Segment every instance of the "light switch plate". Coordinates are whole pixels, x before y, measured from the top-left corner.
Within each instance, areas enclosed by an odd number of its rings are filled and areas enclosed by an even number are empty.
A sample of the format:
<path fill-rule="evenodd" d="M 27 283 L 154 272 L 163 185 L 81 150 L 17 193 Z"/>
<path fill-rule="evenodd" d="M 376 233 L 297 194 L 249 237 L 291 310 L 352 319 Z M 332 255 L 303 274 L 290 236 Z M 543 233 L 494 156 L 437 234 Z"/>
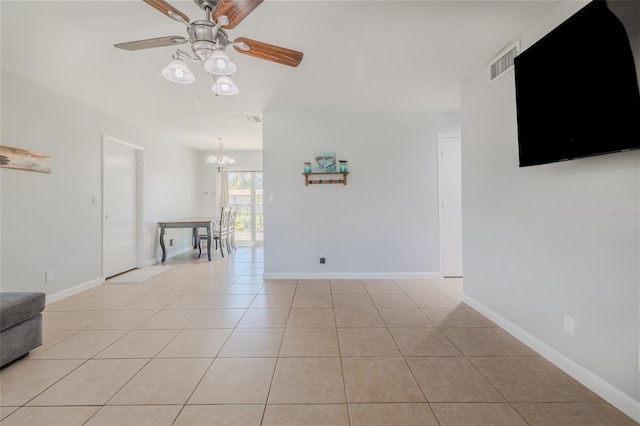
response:
<path fill-rule="evenodd" d="M 564 331 L 572 336 L 576 335 L 575 334 L 575 319 L 572 317 L 566 314 L 564 314 Z"/>

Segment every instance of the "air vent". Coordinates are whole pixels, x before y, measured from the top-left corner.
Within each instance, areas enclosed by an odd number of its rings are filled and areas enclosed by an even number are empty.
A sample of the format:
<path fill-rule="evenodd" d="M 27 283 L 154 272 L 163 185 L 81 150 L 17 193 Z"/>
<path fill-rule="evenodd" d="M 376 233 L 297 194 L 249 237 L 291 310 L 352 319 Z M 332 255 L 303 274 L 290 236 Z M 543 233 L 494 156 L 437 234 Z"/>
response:
<path fill-rule="evenodd" d="M 262 123 L 262 121 L 261 117 L 257 116 L 246 116 L 249 122 L 254 123 Z"/>
<path fill-rule="evenodd" d="M 492 83 L 513 69 L 515 57 L 520 53 L 520 41 L 518 40 L 513 44 L 502 50 L 489 65 L 489 75 L 490 79 L 489 82 Z"/>

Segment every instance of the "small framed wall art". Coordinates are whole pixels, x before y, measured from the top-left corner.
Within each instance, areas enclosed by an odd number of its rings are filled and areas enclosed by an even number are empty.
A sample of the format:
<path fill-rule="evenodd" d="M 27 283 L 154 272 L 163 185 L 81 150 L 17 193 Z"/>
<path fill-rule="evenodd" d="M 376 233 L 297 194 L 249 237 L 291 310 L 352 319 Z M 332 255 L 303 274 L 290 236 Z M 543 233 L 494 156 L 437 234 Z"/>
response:
<path fill-rule="evenodd" d="M 314 154 L 313 165 L 313 173 L 319 173 L 336 172 L 336 152 L 317 152 Z"/>

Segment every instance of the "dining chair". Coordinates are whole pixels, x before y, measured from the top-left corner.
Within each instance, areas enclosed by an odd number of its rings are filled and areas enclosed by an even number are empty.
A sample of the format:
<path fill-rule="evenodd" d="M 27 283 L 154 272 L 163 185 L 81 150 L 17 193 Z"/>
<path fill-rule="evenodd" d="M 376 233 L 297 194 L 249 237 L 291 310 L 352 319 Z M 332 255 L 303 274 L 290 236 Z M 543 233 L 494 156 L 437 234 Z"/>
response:
<path fill-rule="evenodd" d="M 222 207 L 219 221 L 218 223 L 212 222 L 212 229 L 211 234 L 213 250 L 217 250 L 218 246 L 220 246 L 222 257 L 224 257 L 224 248 L 227 248 L 229 231 L 228 233 L 228 222 L 230 214 L 230 209 L 226 209 Z M 202 253 L 202 241 L 207 241 L 209 237 L 206 231 L 206 228 L 198 228 L 198 243 L 199 253 L 198 258 L 200 258 Z"/>
<path fill-rule="evenodd" d="M 229 223 L 229 231 L 228 240 L 230 248 L 230 249 L 229 253 L 236 250 L 235 237 L 236 218 L 237 214 L 237 208 L 234 208 L 231 212 Z"/>
<path fill-rule="evenodd" d="M 207 245 L 208 243 L 209 235 L 207 232 L 207 228 L 205 227 L 199 227 L 201 228 L 197 228 L 197 245 L 199 250 L 198 259 L 201 257 L 202 253 L 202 241 L 207 241 Z M 213 228 L 211 232 L 211 236 L 213 239 Z M 212 227 L 213 223 L 208 226 Z M 213 249 L 215 250 L 217 247 Z"/>
<path fill-rule="evenodd" d="M 231 209 L 222 207 L 219 225 L 217 229 L 212 232 L 212 237 L 217 247 L 219 244 L 222 257 L 224 257 L 224 253 L 225 247 L 228 252 L 229 239 L 229 221 L 230 217 Z"/>

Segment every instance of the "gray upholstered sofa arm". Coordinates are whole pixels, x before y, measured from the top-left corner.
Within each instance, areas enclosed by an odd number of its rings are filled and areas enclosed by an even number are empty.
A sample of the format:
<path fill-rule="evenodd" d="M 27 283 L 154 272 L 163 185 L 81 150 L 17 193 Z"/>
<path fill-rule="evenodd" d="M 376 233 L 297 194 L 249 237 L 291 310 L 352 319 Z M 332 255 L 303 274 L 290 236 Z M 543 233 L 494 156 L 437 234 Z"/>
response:
<path fill-rule="evenodd" d="M 42 344 L 42 312 L 45 306 L 46 298 L 45 293 L 35 292 L 6 292 L 0 294 L 0 367 L 14 360 L 27 354 L 33 349 Z"/>

